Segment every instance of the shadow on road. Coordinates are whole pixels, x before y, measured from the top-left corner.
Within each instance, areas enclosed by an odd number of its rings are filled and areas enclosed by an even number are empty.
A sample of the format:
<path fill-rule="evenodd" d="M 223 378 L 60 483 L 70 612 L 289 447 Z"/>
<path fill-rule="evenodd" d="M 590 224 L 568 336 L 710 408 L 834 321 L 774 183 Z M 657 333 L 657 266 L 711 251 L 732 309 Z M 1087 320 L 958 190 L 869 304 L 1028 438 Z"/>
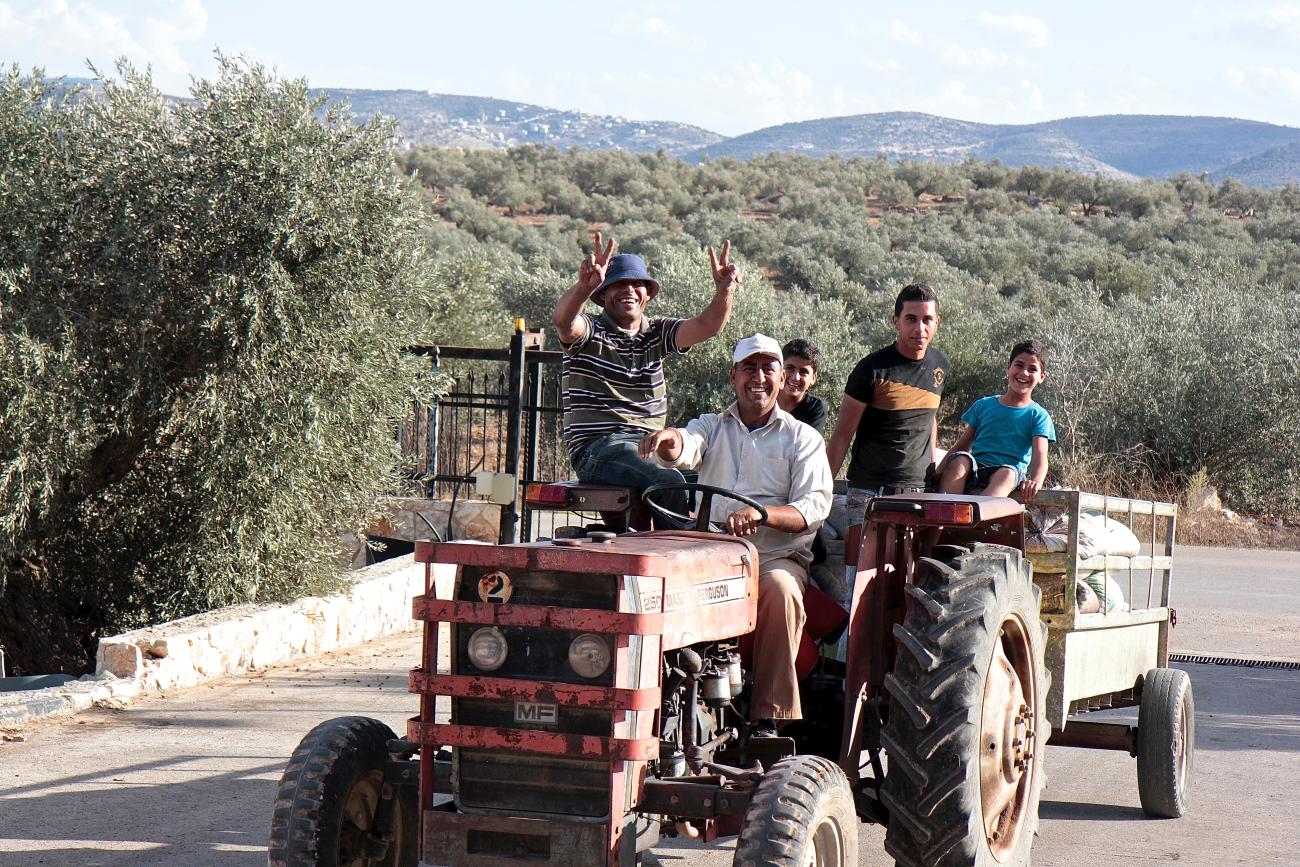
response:
<path fill-rule="evenodd" d="M 1044 820 L 1095 821 L 1100 820 L 1117 821 L 1150 820 L 1140 808 L 1121 805 L 1086 803 L 1063 801 L 1041 800 L 1039 812 L 1040 818 Z"/>
<path fill-rule="evenodd" d="M 161 761 L 125 765 L 108 772 L 86 773 L 4 791 L 5 821 L 0 829 L 0 867 L 119 867 L 123 865 L 186 865 L 190 867 L 258 867 L 265 864 L 270 811 L 276 780 L 284 768 L 284 758 L 265 757 L 265 762 L 231 772 L 196 772 L 193 767 L 213 764 L 209 756 L 184 755 Z M 203 832 L 195 833 L 193 823 L 170 818 L 195 815 L 208 816 Z M 166 811 L 142 816 L 142 803 L 167 804 Z M 248 819 L 253 815 L 269 817 L 267 826 L 250 827 Z M 179 782 L 159 782 L 169 776 Z M 148 799 L 142 799 L 142 789 L 148 789 Z"/>

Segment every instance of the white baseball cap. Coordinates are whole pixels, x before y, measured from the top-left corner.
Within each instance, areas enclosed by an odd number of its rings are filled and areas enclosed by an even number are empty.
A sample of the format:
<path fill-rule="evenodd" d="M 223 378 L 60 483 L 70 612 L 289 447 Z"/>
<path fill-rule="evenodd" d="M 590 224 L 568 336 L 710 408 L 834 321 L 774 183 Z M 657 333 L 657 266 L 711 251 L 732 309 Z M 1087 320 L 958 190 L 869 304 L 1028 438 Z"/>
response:
<path fill-rule="evenodd" d="M 754 355 L 770 355 L 779 361 L 783 358 L 780 346 L 775 339 L 761 333 L 756 333 L 742 339 L 737 343 L 733 356 L 733 364 L 737 364 Z"/>

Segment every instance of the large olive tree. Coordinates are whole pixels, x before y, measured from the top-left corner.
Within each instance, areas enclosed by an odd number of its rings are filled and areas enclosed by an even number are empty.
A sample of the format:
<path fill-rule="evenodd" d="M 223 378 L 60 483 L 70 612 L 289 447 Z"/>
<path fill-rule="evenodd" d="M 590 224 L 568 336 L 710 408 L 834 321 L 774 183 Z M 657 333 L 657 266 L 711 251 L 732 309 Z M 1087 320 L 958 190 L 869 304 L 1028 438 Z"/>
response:
<path fill-rule="evenodd" d="M 279 80 L 260 68 L 222 59 L 215 80 L 194 82 L 190 99 L 171 103 L 125 64 L 102 88 L 80 93 L 12 69 L 0 79 L 0 531 L 0 637 L 14 670 L 82 669 L 99 633 L 238 601 L 273 599 L 330 587 L 338 578 L 338 531 L 364 522 L 377 495 L 397 480 L 393 423 L 420 384 L 421 364 L 400 351 L 414 336 L 405 321 L 406 287 L 423 285 L 418 210 L 393 169 L 389 128 L 377 122 L 355 125 L 344 111 L 310 99 L 305 82 Z"/>

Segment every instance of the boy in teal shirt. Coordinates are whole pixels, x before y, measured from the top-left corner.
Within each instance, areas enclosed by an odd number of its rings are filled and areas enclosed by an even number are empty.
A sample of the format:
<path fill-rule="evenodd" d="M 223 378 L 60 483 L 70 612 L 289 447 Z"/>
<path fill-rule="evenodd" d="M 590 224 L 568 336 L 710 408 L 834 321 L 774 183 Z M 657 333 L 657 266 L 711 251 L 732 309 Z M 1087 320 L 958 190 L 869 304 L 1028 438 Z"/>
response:
<path fill-rule="evenodd" d="M 940 490 L 945 493 L 982 493 L 989 496 L 1007 496 L 1018 489 L 1024 502 L 1029 503 L 1039 490 L 1047 471 L 1049 443 L 1055 441 L 1054 427 L 1048 413 L 1032 399 L 1033 390 L 1045 379 L 1047 364 L 1046 352 L 1042 342 L 1030 339 L 1013 346 L 1007 373 L 1008 386 L 1004 395 L 984 397 L 976 401 L 962 416 L 965 427 L 958 440 L 939 467 L 941 473 Z"/>

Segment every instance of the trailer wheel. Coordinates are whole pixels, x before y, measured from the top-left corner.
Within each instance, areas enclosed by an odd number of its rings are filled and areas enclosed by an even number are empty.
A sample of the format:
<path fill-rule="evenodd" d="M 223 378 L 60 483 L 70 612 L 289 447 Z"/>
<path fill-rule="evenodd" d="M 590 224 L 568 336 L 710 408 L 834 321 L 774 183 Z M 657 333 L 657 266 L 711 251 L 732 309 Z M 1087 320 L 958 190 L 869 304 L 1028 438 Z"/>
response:
<path fill-rule="evenodd" d="M 1153 817 L 1176 818 L 1185 815 L 1194 755 L 1194 703 L 1190 677 L 1180 669 L 1156 668 L 1146 674 L 1143 680 L 1137 735 L 1137 767 L 1140 802 L 1145 813 Z"/>
<path fill-rule="evenodd" d="M 892 630 L 897 648 L 895 666 L 884 682 L 891 700 L 882 739 L 889 760 L 881 797 L 890 814 L 884 847 L 900 867 L 1027 867 L 1038 818 L 1048 726 L 1045 717 L 1047 675 L 1043 664 L 1046 627 L 1040 621 L 1041 594 L 1032 581 L 1032 570 L 1019 551 L 1001 546 L 977 545 L 971 550 L 942 547 L 943 560 L 924 558 L 917 562 L 914 582 L 908 586 L 904 621 Z"/>
<path fill-rule="evenodd" d="M 366 846 L 382 796 L 384 768 L 388 760 L 387 742 L 396 736 L 386 724 L 366 717 L 341 717 L 321 723 L 305 736 L 292 755 L 281 778 L 273 812 L 267 862 L 274 867 L 414 867 L 417 863 L 417 800 L 412 789 L 397 787 L 396 836 L 382 856 L 367 857 Z"/>
<path fill-rule="evenodd" d="M 859 822 L 847 779 L 837 764 L 816 755 L 794 755 L 776 762 L 764 774 L 745 814 L 733 862 L 734 867 L 853 867 L 858 864 L 857 842 Z"/>

